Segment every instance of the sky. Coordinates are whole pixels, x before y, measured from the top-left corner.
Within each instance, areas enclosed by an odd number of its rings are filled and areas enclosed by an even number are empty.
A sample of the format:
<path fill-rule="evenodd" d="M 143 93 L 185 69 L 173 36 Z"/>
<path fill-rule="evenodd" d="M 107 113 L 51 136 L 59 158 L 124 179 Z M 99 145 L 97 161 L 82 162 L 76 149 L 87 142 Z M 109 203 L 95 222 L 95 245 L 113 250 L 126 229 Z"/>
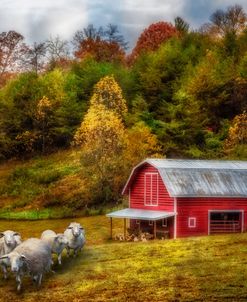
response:
<path fill-rule="evenodd" d="M 93 24 L 97 27 L 109 24 L 117 24 L 121 32 L 129 42 L 130 50 L 135 44 L 137 39 L 141 32 L 153 22 L 164 21 L 172 22 L 176 16 L 180 16 L 190 23 L 191 27 L 195 29 L 208 22 L 211 14 L 217 9 L 223 9 L 236 3 L 241 5 L 247 11 L 247 0 L 239 0 L 235 2 L 227 0 L 0 0 L 0 32 L 4 31 L 13 30 L 21 33 L 25 38 L 27 43 L 40 42 L 52 37 L 59 36 L 64 39 L 71 40 L 76 31 L 84 28 L 89 24 Z"/>

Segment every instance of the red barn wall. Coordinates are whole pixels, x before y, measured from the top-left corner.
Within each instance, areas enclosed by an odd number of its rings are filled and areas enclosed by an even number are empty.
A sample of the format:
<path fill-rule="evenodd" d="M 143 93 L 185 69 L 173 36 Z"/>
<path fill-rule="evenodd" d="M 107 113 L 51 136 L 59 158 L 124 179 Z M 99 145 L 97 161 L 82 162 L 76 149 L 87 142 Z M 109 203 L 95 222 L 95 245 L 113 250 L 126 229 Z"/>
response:
<path fill-rule="evenodd" d="M 199 235 L 208 235 L 208 210 L 244 210 L 244 231 L 247 231 L 247 198 L 178 198 L 177 201 L 177 237 L 183 237 Z M 188 228 L 188 217 L 196 217 L 196 228 Z"/>
<path fill-rule="evenodd" d="M 152 206 L 150 205 L 148 206 L 144 204 L 144 181 L 145 173 L 158 173 L 158 170 L 152 166 L 148 164 L 146 164 L 139 168 L 139 169 L 136 173 L 132 183 L 131 183 L 129 196 L 130 208 L 144 209 L 149 210 L 158 210 L 169 211 L 173 212 L 174 210 L 174 199 L 170 197 L 168 192 L 159 174 L 158 175 L 158 205 L 156 206 Z"/>

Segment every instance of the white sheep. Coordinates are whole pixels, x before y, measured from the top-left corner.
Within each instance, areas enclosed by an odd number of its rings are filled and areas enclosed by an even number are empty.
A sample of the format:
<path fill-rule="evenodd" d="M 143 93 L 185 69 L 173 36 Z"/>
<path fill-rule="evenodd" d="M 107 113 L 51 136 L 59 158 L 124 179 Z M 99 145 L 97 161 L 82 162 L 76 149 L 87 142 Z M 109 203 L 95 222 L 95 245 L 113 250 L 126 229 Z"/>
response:
<path fill-rule="evenodd" d="M 74 257 L 77 255 L 79 250 L 81 251 L 85 243 L 85 232 L 83 228 L 79 223 L 73 222 L 67 227 L 67 228 L 64 233 L 64 234 L 68 240 L 68 244 L 66 248 L 67 250 L 67 255 L 69 258 L 70 254 L 70 250 L 74 250 Z"/>
<path fill-rule="evenodd" d="M 15 249 L 21 242 L 21 238 L 20 233 L 9 230 L 0 233 L 0 256 L 2 256 L 9 253 Z M 4 260 L 0 262 L 0 265 L 3 271 L 4 277 L 6 280 L 7 276 L 7 269 L 8 263 Z"/>
<path fill-rule="evenodd" d="M 17 290 L 20 291 L 22 282 L 22 277 L 24 274 L 28 274 L 32 276 L 33 280 L 36 281 L 39 286 L 41 285 L 41 281 L 44 273 L 50 271 L 52 263 L 51 253 L 51 249 L 48 244 L 39 239 L 34 238 L 30 238 L 19 245 L 11 252 L 7 254 L 0 257 L 0 260 L 6 260 L 12 269 L 10 270 L 16 274 Z"/>
<path fill-rule="evenodd" d="M 62 253 L 64 249 L 65 248 L 66 248 L 68 244 L 68 240 L 66 236 L 64 234 L 60 233 L 56 234 L 54 231 L 50 230 L 47 230 L 43 232 L 41 236 L 41 240 L 45 242 L 51 247 L 52 253 L 56 254 L 58 257 L 58 262 L 60 266 L 61 264 Z"/>

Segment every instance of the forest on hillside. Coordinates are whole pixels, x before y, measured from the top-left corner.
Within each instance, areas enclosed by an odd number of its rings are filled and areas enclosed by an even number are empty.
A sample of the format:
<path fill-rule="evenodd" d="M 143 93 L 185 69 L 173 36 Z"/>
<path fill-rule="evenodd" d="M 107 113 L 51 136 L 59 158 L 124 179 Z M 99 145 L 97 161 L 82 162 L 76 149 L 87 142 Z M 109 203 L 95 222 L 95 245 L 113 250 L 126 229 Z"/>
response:
<path fill-rule="evenodd" d="M 131 168 L 141 160 L 149 156 L 157 156 L 170 158 L 223 159 L 247 159 L 247 14 L 240 5 L 233 5 L 224 10 L 217 10 L 209 18 L 209 22 L 198 29 L 192 29 L 188 23 L 180 17 L 176 17 L 173 23 L 162 21 L 152 24 L 142 32 L 132 50 L 128 49 L 128 42 L 119 31 L 118 26 L 112 24 L 97 28 L 91 24 L 75 33 L 72 41 L 65 41 L 58 37 L 51 38 L 44 42 L 27 45 L 23 36 L 15 31 L 1 32 L 0 40 L 0 162 L 13 158 L 29 159 L 41 154 L 48 155 L 59 150 L 73 147 L 81 149 L 81 161 L 85 177 L 91 177 L 91 192 L 99 192 L 91 199 L 116 199 L 123 184 Z"/>

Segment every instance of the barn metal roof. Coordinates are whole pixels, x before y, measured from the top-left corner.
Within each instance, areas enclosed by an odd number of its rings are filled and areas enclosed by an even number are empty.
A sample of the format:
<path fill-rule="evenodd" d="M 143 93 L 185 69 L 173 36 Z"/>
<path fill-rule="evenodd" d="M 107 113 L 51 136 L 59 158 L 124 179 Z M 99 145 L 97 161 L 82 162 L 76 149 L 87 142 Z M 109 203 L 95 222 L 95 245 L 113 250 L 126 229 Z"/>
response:
<path fill-rule="evenodd" d="M 247 197 L 247 161 L 232 161 L 208 160 L 160 159 L 147 159 L 134 168 L 130 177 L 125 187 L 123 192 L 125 192 L 129 184 L 137 169 L 146 163 L 150 164 L 158 169 L 160 175 L 171 197 Z"/>
<path fill-rule="evenodd" d="M 162 219 L 175 216 L 177 214 L 173 212 L 158 211 L 146 210 L 145 210 L 129 208 L 125 208 L 125 209 L 120 210 L 106 214 L 107 217 L 118 218 L 138 219 L 143 220 L 153 220 L 153 221 Z"/>
<path fill-rule="evenodd" d="M 234 169 L 241 170 L 247 170 L 247 161 L 240 161 L 218 160 L 197 160 L 175 159 L 154 159 L 150 158 L 143 161 L 149 163 L 154 166 L 158 168 L 176 168 L 183 169 L 181 168 L 188 169 L 211 169 L 236 170 Z"/>

